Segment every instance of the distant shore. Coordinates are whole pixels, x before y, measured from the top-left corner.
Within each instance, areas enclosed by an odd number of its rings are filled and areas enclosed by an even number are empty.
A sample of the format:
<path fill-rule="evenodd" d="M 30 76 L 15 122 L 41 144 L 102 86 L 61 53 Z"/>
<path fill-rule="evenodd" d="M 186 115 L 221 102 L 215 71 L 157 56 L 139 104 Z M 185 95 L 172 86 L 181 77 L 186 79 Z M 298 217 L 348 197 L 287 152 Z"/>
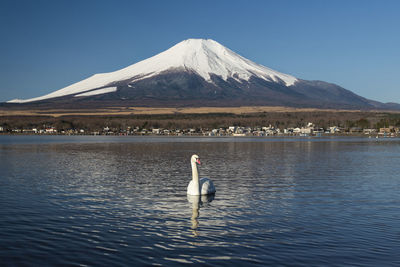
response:
<path fill-rule="evenodd" d="M 150 108 L 142 107 L 114 108 L 98 110 L 32 110 L 0 109 L 0 134 L 47 134 L 70 135 L 121 135 L 208 136 L 299 136 L 342 135 L 369 136 L 398 136 L 400 131 L 400 112 L 349 110 L 338 110 L 305 108 L 269 107 L 256 106 L 254 107 L 218 107 L 176 108 Z"/>
<path fill-rule="evenodd" d="M 373 134 L 353 133 L 329 134 L 324 134 L 318 135 L 314 134 L 308 135 L 288 134 L 270 135 L 259 136 L 257 135 L 205 135 L 199 134 L 177 135 L 167 135 L 145 134 L 67 134 L 63 133 L 51 134 L 20 133 L 6 133 L 2 132 L 0 136 L 72 136 L 87 136 L 110 137 L 144 137 L 177 138 L 194 138 L 198 137 L 211 138 L 267 138 L 313 138 L 336 137 L 351 137 L 374 138 L 399 138 L 400 134 L 389 134 L 385 135 L 378 133 Z"/>

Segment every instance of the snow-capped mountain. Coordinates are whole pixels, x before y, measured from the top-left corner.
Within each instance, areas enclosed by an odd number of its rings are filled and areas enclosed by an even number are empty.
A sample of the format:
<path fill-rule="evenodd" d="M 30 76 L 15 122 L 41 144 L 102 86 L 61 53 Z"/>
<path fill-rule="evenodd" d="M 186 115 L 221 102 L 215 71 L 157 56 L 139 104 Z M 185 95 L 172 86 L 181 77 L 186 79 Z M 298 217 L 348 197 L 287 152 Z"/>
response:
<path fill-rule="evenodd" d="M 30 99 L 22 100 L 17 99 L 9 101 L 11 103 L 23 103 L 70 95 L 80 96 L 84 96 L 83 92 L 86 92 L 100 88 L 116 82 L 126 81 L 130 83 L 155 76 L 169 70 L 179 70 L 189 71 L 197 74 L 208 82 L 212 83 L 211 74 L 219 76 L 226 81 L 229 77 L 238 81 L 243 80 L 248 81 L 251 76 L 255 76 L 270 81 L 284 81 L 287 86 L 293 85 L 297 79 L 292 76 L 278 72 L 253 62 L 244 58 L 213 40 L 195 39 L 188 39 L 155 56 L 117 71 L 108 73 L 96 74 L 86 79 L 59 90 L 43 96 Z M 111 89 L 107 91 L 99 91 L 102 93 L 108 93 L 113 91 Z"/>
<path fill-rule="evenodd" d="M 99 105 L 158 105 L 203 105 L 207 106 L 244 105 L 304 106 L 342 108 L 379 108 L 382 103 L 368 100 L 336 85 L 318 81 L 305 81 L 271 69 L 253 62 L 237 54 L 213 40 L 197 39 L 188 39 L 157 55 L 117 71 L 106 73 L 96 74 L 86 79 L 43 96 L 22 100 L 17 98 L 7 103 L 55 103 L 69 105 L 76 103 L 82 104 L 89 103 Z"/>

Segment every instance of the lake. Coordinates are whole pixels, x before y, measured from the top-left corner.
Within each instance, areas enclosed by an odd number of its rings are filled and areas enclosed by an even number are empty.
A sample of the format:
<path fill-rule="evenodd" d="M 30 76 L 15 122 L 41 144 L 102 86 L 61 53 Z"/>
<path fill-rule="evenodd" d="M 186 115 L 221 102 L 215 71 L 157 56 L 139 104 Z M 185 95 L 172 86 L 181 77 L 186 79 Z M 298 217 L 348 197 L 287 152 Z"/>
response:
<path fill-rule="evenodd" d="M 379 139 L 334 137 L 330 138 L 234 138 L 168 137 L 45 136 L 0 136 L 0 261 L 2 266 L 100 266 L 183 265 L 189 263 L 212 266 L 266 265 L 289 266 L 377 266 L 400 265 L 400 140 L 396 138 Z M 191 178 L 190 156 L 198 153 L 203 163 L 199 168 L 200 177 L 206 176 L 212 179 L 217 191 L 214 197 L 187 198 L 186 188 Z"/>

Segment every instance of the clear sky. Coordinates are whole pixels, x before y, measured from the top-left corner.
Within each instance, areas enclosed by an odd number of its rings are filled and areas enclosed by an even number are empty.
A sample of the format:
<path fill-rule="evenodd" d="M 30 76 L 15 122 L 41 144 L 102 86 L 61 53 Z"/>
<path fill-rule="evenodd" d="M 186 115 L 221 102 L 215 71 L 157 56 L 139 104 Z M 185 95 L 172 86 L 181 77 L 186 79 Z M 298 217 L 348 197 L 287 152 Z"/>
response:
<path fill-rule="evenodd" d="M 149 1 L 51 0 L 0 0 L 0 102 L 16 98 L 31 98 L 55 91 L 97 73 L 114 71 L 154 55 L 185 39 L 192 38 L 211 38 L 243 56 L 268 67 L 308 80 L 321 80 L 338 84 L 362 96 L 379 101 L 400 103 L 400 45 L 400 1 L 337 0 L 333 1 L 309 0 L 299 1 L 271 0 L 233 1 L 189 1 Z"/>

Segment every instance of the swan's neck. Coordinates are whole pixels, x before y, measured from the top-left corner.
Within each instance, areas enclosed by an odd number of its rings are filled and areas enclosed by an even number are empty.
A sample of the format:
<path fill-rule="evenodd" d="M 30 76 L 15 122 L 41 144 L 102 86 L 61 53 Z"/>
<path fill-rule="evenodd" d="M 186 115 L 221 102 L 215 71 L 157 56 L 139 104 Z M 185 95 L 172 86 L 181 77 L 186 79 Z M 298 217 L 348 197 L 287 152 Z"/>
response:
<path fill-rule="evenodd" d="M 192 169 L 192 180 L 194 184 L 194 187 L 195 185 L 197 189 L 198 188 L 200 194 L 199 179 L 199 177 L 196 163 L 194 162 L 191 163 Z"/>

